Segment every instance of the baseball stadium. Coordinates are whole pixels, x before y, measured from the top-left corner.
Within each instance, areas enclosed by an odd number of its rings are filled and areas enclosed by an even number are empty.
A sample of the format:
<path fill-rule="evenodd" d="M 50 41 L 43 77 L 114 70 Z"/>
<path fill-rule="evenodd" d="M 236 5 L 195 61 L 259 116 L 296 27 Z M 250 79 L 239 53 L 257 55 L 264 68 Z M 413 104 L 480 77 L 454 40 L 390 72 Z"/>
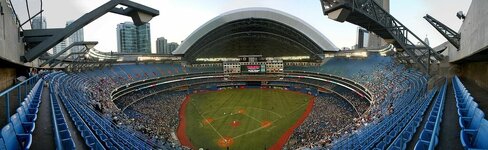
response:
<path fill-rule="evenodd" d="M 486 73 L 486 49 L 474 52 L 464 39 L 469 38 L 468 25 L 462 25 L 463 36 L 450 36 L 458 33 L 447 34 L 449 28 L 430 16 L 425 18 L 449 40 L 444 45 L 432 48 L 392 16 L 384 7 L 390 0 L 320 0 L 321 10 L 329 19 L 319 19 L 351 23 L 360 27 L 359 34 L 366 30 L 377 39 L 381 46 L 359 47 L 349 50 L 339 49 L 327 36 L 302 19 L 283 11 L 264 7 L 252 7 L 236 9 L 223 13 L 207 21 L 192 32 L 169 54 L 149 54 L 100 51 L 92 46 L 98 42 L 75 42 L 60 53 L 72 47 L 83 46 L 84 50 L 67 55 L 46 53 L 51 48 L 85 25 L 108 12 L 131 17 L 136 26 L 143 25 L 159 14 L 159 10 L 127 0 L 111 0 L 61 29 L 49 29 L 25 30 L 19 25 L 22 53 L 10 61 L 10 55 L 1 55 L 4 66 L 0 70 L 1 75 L 9 68 L 17 68 L 17 75 L 28 73 L 27 77 L 8 87 L 1 93 L 0 108 L 5 108 L 0 115 L 0 121 L 4 126 L 1 131 L 0 147 L 7 149 L 114 149 L 212 150 L 297 149 L 303 150 L 340 149 L 488 149 L 488 122 L 483 112 L 487 110 Z M 470 22 L 471 17 L 488 3 L 480 0 L 473 0 L 465 22 Z M 10 49 L 17 48 L 20 44 L 11 44 Z M 11 1 L 0 0 L 2 5 Z M 465 55 L 468 51 L 474 54 Z"/>

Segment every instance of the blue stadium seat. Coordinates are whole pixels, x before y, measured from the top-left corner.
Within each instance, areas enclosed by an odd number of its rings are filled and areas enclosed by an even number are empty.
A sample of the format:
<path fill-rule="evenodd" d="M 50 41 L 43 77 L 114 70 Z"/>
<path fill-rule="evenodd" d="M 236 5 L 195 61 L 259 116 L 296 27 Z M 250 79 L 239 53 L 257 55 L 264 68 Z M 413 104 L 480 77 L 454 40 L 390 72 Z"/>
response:
<path fill-rule="evenodd" d="M 4 148 L 9 150 L 22 149 L 29 149 L 32 143 L 32 135 L 30 134 L 17 134 L 15 133 L 13 125 L 10 123 L 9 123 L 2 128 L 1 132 L 1 136 L 3 140 Z"/>
<path fill-rule="evenodd" d="M 22 107 L 18 107 L 20 108 L 17 108 L 17 112 L 22 122 L 35 122 L 37 119 L 37 114 L 29 114 L 25 113 L 24 109 Z"/>
<path fill-rule="evenodd" d="M 483 122 L 487 120 L 484 119 L 485 114 L 480 110 L 481 109 L 475 108 L 474 115 L 465 117 L 459 117 L 459 123 L 461 128 L 467 131 L 469 131 L 478 130 L 478 129 Z"/>
<path fill-rule="evenodd" d="M 461 143 L 465 149 L 488 149 L 488 121 L 484 118 L 484 114 L 478 107 L 478 105 L 468 91 L 461 82 L 456 75 L 452 80 L 453 85 L 458 109 L 459 120 L 458 121 L 461 128 L 460 135 Z"/>
<path fill-rule="evenodd" d="M 17 113 L 10 117 L 10 121 L 15 129 L 16 133 L 19 134 L 29 134 L 33 133 L 33 132 L 35 128 L 35 123 L 33 122 L 22 122 Z"/>
<path fill-rule="evenodd" d="M 25 102 L 22 102 L 20 107 L 26 112 L 24 113 L 31 114 L 37 114 L 39 110 L 37 107 L 33 107 L 28 104 L 24 101 Z"/>
<path fill-rule="evenodd" d="M 461 135 L 460 139 L 462 144 L 465 149 L 488 149 L 488 121 L 487 123 L 485 119 L 481 126 L 480 126 L 479 130 L 474 130 L 476 131 L 470 130 L 462 129 L 460 135 Z"/>
<path fill-rule="evenodd" d="M 466 115 L 466 111 L 467 113 L 469 109 L 477 108 L 478 106 L 478 105 L 475 101 L 471 100 L 467 101 L 463 103 L 458 103 L 456 104 L 459 111 L 460 112 L 462 112 L 458 115 L 464 115 L 462 116 Z"/>

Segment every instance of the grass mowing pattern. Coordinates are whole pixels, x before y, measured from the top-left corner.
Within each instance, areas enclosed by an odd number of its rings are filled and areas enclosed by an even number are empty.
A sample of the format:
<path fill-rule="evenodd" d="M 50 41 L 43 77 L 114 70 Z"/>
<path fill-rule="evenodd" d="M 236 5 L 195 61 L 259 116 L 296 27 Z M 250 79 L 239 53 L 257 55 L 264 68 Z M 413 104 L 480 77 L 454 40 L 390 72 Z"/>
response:
<path fill-rule="evenodd" d="M 311 97 L 308 95 L 290 91 L 266 89 L 233 89 L 216 92 L 200 93 L 191 95 L 185 111 L 186 125 L 185 123 L 186 134 L 194 148 L 225 149 L 228 145 L 230 149 L 262 149 L 267 148 L 276 143 L 279 139 L 303 114 Z"/>

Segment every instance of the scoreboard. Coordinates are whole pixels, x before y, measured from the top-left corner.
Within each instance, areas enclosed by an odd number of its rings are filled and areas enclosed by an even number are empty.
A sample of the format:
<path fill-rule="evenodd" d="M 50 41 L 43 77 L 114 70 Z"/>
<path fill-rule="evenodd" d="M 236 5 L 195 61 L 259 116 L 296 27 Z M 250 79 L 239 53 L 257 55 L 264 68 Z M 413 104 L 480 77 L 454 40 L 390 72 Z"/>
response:
<path fill-rule="evenodd" d="M 262 65 L 241 65 L 241 73 L 266 73 L 266 68 L 265 64 L 260 64 Z"/>

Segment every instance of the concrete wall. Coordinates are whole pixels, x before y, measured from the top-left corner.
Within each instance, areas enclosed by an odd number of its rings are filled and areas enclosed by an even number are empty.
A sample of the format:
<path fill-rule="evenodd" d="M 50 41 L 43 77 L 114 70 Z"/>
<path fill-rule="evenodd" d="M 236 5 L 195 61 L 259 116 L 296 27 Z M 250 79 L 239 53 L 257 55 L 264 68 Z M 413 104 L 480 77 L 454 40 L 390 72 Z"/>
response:
<path fill-rule="evenodd" d="M 443 48 L 447 48 L 441 53 L 443 56 L 449 56 L 449 52 L 452 51 L 457 51 L 457 48 L 453 46 L 450 42 L 447 41 L 433 48 L 435 51 L 439 51 L 445 49 Z"/>
<path fill-rule="evenodd" d="M 13 85 L 16 78 L 16 69 L 14 68 L 0 68 L 0 91 L 2 91 Z"/>
<path fill-rule="evenodd" d="M 488 62 L 470 62 L 472 63 L 467 63 L 459 64 L 459 74 L 460 76 L 472 81 L 473 81 L 479 86 L 484 89 L 488 91 Z"/>
<path fill-rule="evenodd" d="M 474 54 L 488 48 L 488 5 L 488 0 L 472 0 L 469 10 L 459 32 L 461 33 L 461 46 L 459 51 L 451 50 L 449 53 L 450 62 L 458 61 L 466 57 Z"/>
<path fill-rule="evenodd" d="M 0 14 L 0 58 L 9 62 L 29 67 L 36 67 L 40 64 L 40 60 L 37 59 L 29 63 L 25 63 L 20 61 L 20 56 L 24 56 L 25 49 L 22 40 L 19 33 L 19 28 L 18 30 L 19 25 L 16 21 L 16 19 L 13 12 L 12 7 L 6 0 L 0 0 L 0 4 L 3 9 L 3 14 L 4 15 Z"/>
<path fill-rule="evenodd" d="M 6 0 L 0 0 L 0 4 L 3 8 L 3 15 L 0 14 L 0 58 L 11 62 L 20 63 L 20 58 L 24 53 L 24 47 L 22 43 L 22 39 L 19 37 L 18 26 L 20 26 L 16 23 L 14 15 L 11 7 L 7 2 Z"/>

